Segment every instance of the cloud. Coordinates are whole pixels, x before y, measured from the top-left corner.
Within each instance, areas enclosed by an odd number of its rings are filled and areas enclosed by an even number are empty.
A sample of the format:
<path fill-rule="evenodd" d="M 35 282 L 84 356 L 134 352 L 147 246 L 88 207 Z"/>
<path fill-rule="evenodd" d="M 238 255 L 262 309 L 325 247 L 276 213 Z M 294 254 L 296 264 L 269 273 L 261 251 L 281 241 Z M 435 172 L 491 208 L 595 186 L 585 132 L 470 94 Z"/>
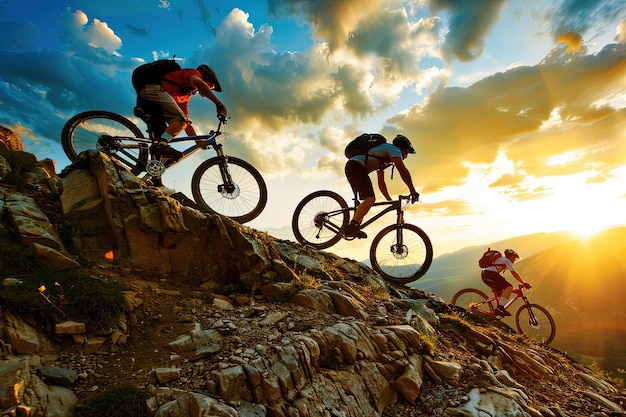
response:
<path fill-rule="evenodd" d="M 59 40 L 78 53 L 85 53 L 89 55 L 94 53 L 101 57 L 117 53 L 122 44 L 121 38 L 116 35 L 108 26 L 107 23 L 94 19 L 90 25 L 87 15 L 80 10 L 74 11 L 67 7 L 60 19 Z"/>
<path fill-rule="evenodd" d="M 332 52 L 344 45 L 348 39 L 351 32 L 361 20 L 379 11 L 382 7 L 394 2 L 386 0 L 371 0 L 367 1 L 357 0 L 321 0 L 317 1 L 299 0 L 268 0 L 268 6 L 269 14 L 277 17 L 289 15 L 303 16 L 312 28 L 315 38 L 327 42 Z"/>
<path fill-rule="evenodd" d="M 626 51 L 624 45 L 608 45 L 597 54 L 581 56 L 563 63 L 544 63 L 529 67 L 519 67 L 489 76 L 467 87 L 446 87 L 433 92 L 422 105 L 415 105 L 408 111 L 388 119 L 389 132 L 400 130 L 411 138 L 417 149 L 417 155 L 406 160 L 416 179 L 427 191 L 435 192 L 453 184 L 460 184 L 470 171 L 462 161 L 477 163 L 492 163 L 501 149 L 517 165 L 524 166 L 527 175 L 536 176 L 573 174 L 585 168 L 580 163 L 557 167 L 547 165 L 547 157 L 570 151 L 582 152 L 587 163 L 593 163 L 596 170 L 610 170 L 622 164 L 626 146 L 624 110 L 602 102 L 622 94 L 626 77 Z M 546 124 L 557 114 L 555 124 Z"/>
<path fill-rule="evenodd" d="M 39 33 L 38 27 L 31 22 L 26 22 L 20 21 L 10 15 L 10 9 L 4 5 L 0 5 L 0 49 L 17 51 L 30 49 L 34 49 L 34 42 Z"/>
<path fill-rule="evenodd" d="M 557 43 L 564 44 L 566 47 L 566 52 L 574 54 L 578 53 L 581 50 L 583 43 L 582 35 L 581 37 L 578 33 L 571 32 L 567 32 L 557 37 Z"/>
<path fill-rule="evenodd" d="M 623 19 L 619 24 L 617 30 L 616 40 L 617 42 L 622 44 L 626 44 L 626 19 Z"/>
<path fill-rule="evenodd" d="M 495 23 L 506 0 L 480 0 L 468 1 L 446 0 L 431 0 L 430 5 L 432 13 L 437 13 L 441 11 L 446 11 L 451 15 L 443 47 L 444 55 L 448 61 L 454 58 L 462 62 L 469 62 L 482 55 L 485 46 L 482 40 Z"/>
<path fill-rule="evenodd" d="M 605 22 L 610 21 L 616 16 L 621 16 L 626 14 L 626 3 L 622 0 L 583 1 L 579 0 L 564 0 L 557 3 L 549 13 L 552 23 L 552 32 L 555 39 L 567 32 L 573 32 L 584 34 L 595 28 L 597 31 L 602 32 L 606 30 Z M 598 34 L 594 32 L 591 36 Z"/>
<path fill-rule="evenodd" d="M 142 37 L 148 37 L 148 33 L 146 29 L 145 28 L 141 28 L 130 24 L 126 24 L 126 27 L 129 32 L 137 36 Z"/>
<path fill-rule="evenodd" d="M 429 93 L 424 100 L 388 117 L 380 131 L 391 138 L 400 131 L 411 139 L 418 151 L 406 160 L 422 193 L 434 193 L 465 184 L 474 164 L 492 165 L 503 152 L 512 163 L 510 178 L 517 180 L 504 188 L 521 194 L 528 190 L 542 191 L 541 184 L 519 186 L 525 179 L 572 175 L 582 168 L 594 170 L 598 178 L 611 176 L 611 170 L 623 163 L 625 138 L 623 100 L 626 65 L 623 22 L 617 31 L 620 43 L 609 45 L 595 55 L 587 55 L 582 39 L 578 54 L 567 53 L 562 45 L 555 48 L 540 64 L 515 67 L 474 81 L 463 87 L 443 85 L 449 71 L 442 59 L 473 60 L 482 53 L 483 40 L 503 7 L 501 1 L 473 2 L 439 1 L 432 2 L 433 16 L 417 18 L 414 12 L 394 1 L 301 1 L 276 0 L 269 2 L 275 13 L 304 16 L 314 26 L 315 41 L 301 51 L 276 50 L 272 39 L 274 28 L 267 23 L 254 27 L 247 12 L 234 8 L 216 27 L 215 36 L 196 40 L 193 49 L 180 59 L 186 67 L 207 63 L 215 68 L 225 92 L 219 94 L 233 116 L 228 128 L 238 140 L 229 143 L 229 150 L 270 176 L 284 176 L 303 171 L 343 178 L 343 144 L 361 132 L 373 116 L 388 114 L 408 88 Z M 81 110 L 104 109 L 130 116 L 134 102 L 129 74 L 138 62 L 123 55 L 123 42 L 105 19 L 91 18 L 81 11 L 66 9 L 60 19 L 62 50 L 19 50 L 32 44 L 32 37 L 0 50 L 2 66 L 0 96 L 3 120 L 19 121 L 44 137 L 57 138 L 64 122 Z M 191 103 L 192 118 L 200 131 L 215 128 L 214 105 L 197 97 Z M 581 162 L 550 166 L 547 159 L 568 151 L 581 153 Z M 138 27 L 125 25 L 136 36 L 148 35 Z M 577 32 L 572 31 L 571 38 L 561 39 L 575 46 Z M 19 21 L 15 26 L 26 30 L 33 24 Z M 389 188 L 403 188 L 397 177 Z M 463 212 L 448 205 L 447 212 Z M 48 70 L 40 71 L 42 61 Z"/>

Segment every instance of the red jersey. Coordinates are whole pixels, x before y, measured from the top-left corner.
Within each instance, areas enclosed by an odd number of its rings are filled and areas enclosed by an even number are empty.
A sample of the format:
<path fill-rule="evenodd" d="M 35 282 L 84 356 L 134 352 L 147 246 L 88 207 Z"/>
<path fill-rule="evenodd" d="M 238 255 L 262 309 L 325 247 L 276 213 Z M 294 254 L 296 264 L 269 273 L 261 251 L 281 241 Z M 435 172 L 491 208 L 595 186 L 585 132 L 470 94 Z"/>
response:
<path fill-rule="evenodd" d="M 182 69 L 167 74 L 163 77 L 162 86 L 173 98 L 186 115 L 188 115 L 188 104 L 192 97 L 197 92 L 197 88 L 190 82 L 189 78 L 193 75 L 197 76 L 202 80 L 202 75 L 195 69 Z M 168 82 L 169 79 L 173 82 Z"/>

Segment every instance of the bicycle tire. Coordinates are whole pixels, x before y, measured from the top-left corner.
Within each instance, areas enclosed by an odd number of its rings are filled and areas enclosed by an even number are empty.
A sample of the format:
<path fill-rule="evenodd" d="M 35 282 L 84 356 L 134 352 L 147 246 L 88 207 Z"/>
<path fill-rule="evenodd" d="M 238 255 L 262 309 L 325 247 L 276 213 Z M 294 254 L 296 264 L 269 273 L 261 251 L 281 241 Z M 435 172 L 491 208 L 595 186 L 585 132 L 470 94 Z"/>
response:
<path fill-rule="evenodd" d="M 542 306 L 530 303 L 520 306 L 515 315 L 515 323 L 518 333 L 523 334 L 530 339 L 542 344 L 547 345 L 553 341 L 556 334 L 556 326 L 554 320 L 549 312 Z M 537 320 L 536 324 L 531 323 L 531 309 L 533 315 Z"/>
<path fill-rule="evenodd" d="M 331 247 L 343 238 L 339 230 L 347 225 L 350 219 L 348 206 L 345 200 L 338 194 L 332 191 L 324 190 L 320 190 L 307 195 L 297 206 L 292 217 L 292 230 L 296 239 L 299 243 L 313 247 L 317 249 L 325 249 Z"/>
<path fill-rule="evenodd" d="M 63 149 L 70 161 L 75 162 L 81 152 L 89 150 L 101 151 L 114 158 L 136 175 L 142 172 L 145 168 L 149 155 L 147 147 L 136 148 L 139 143 L 133 139 L 126 140 L 122 139 L 109 142 L 103 142 L 103 136 L 130 138 L 143 138 L 142 132 L 136 125 L 126 118 L 118 114 L 106 111 L 95 110 L 81 113 L 74 116 L 64 125 L 61 135 L 61 141 Z M 136 147 L 131 149 L 124 147 L 125 142 Z"/>
<path fill-rule="evenodd" d="M 370 249 L 370 261 L 373 269 L 377 272 L 387 281 L 398 284 L 404 284 L 412 282 L 420 278 L 428 271 L 433 259 L 433 249 L 430 239 L 422 229 L 412 224 L 393 224 L 383 229 L 375 236 Z M 397 239 L 399 230 L 402 234 L 402 244 L 400 248 Z"/>
<path fill-rule="evenodd" d="M 470 288 L 466 288 L 457 292 L 452 298 L 451 303 L 453 305 L 464 309 L 467 311 L 472 312 L 471 304 L 478 303 L 486 301 L 490 298 L 483 292 L 477 289 Z M 495 309 L 493 300 L 484 304 L 486 306 L 488 306 L 488 314 L 494 314 Z M 487 307 L 485 307 L 485 313 L 487 313 Z"/>
<path fill-rule="evenodd" d="M 193 174 L 191 187 L 195 202 L 204 210 L 210 213 L 222 215 L 243 224 L 256 218 L 265 208 L 268 196 L 265 181 L 257 169 L 247 162 L 235 157 L 213 157 L 200 164 Z M 235 186 L 234 190 L 225 190 L 222 172 L 224 161 Z"/>

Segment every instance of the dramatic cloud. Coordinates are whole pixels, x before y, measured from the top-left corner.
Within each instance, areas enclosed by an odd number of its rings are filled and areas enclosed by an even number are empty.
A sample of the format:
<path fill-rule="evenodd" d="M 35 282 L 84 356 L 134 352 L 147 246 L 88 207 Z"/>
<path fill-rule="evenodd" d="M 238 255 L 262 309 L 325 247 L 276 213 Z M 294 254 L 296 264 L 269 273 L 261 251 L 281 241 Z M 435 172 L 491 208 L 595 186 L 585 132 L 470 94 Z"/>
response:
<path fill-rule="evenodd" d="M 483 38 L 495 23 L 506 0 L 480 0 L 468 1 L 446 0 L 431 0 L 431 9 L 434 14 L 443 11 L 450 13 L 450 18 L 443 48 L 444 55 L 449 62 L 453 57 L 462 62 L 471 61 L 482 55 L 484 48 Z"/>
<path fill-rule="evenodd" d="M 573 174 L 582 168 L 579 162 L 562 165 L 556 173 L 556 167 L 547 165 L 547 158 L 566 152 L 581 152 L 588 167 L 593 164 L 596 170 L 610 171 L 623 163 L 626 146 L 623 113 L 607 104 L 599 105 L 603 100 L 622 93 L 626 76 L 626 50 L 624 45 L 609 45 L 596 55 L 589 55 L 569 60 L 567 64 L 541 64 L 534 67 L 520 67 L 490 76 L 466 88 L 445 88 L 433 93 L 423 105 L 415 106 L 408 112 L 390 119 L 388 124 L 398 127 L 414 140 L 418 153 L 417 158 L 410 158 L 408 163 L 427 190 L 436 191 L 463 180 L 469 172 L 463 161 L 484 162 L 494 161 L 499 150 L 505 149 L 509 158 L 527 170 L 526 175 L 536 176 Z"/>
<path fill-rule="evenodd" d="M 85 51 L 93 52 L 93 50 L 99 51 L 98 54 L 102 56 L 106 54 L 111 55 L 116 55 L 122 44 L 121 39 L 110 29 L 106 23 L 95 18 L 90 25 L 86 14 L 80 10 L 72 11 L 68 8 L 65 13 L 61 16 L 59 36 L 60 41 L 64 42 L 72 49 L 79 54 Z"/>
<path fill-rule="evenodd" d="M 622 0 L 595 0 L 591 1 L 571 0 L 563 0 L 557 3 L 551 12 L 552 22 L 552 32 L 555 39 L 567 32 L 574 32 L 582 34 L 586 34 L 592 28 L 600 28 L 600 31 L 613 30 L 604 26 L 603 22 L 609 21 L 616 16 L 622 16 L 626 14 L 626 3 Z M 599 33 L 590 33 L 590 38 Z"/>

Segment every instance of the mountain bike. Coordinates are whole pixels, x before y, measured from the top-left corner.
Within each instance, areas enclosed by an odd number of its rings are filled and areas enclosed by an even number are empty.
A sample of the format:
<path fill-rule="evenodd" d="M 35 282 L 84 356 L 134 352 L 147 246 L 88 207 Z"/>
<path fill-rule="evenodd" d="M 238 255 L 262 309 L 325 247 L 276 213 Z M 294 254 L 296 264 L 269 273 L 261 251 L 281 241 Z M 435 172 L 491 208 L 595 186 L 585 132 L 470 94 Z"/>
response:
<path fill-rule="evenodd" d="M 229 134 L 220 130 L 226 123 L 226 117 L 221 117 L 216 130 L 203 135 L 174 138 L 169 143 L 191 142 L 192 146 L 184 150 L 182 158 L 175 161 L 170 159 L 156 157 L 149 151 L 154 135 L 150 116 L 139 105 L 135 110 L 135 115 L 147 123 L 149 137 L 145 138 L 139 128 L 128 119 L 118 114 L 106 111 L 86 111 L 71 118 L 65 125 L 62 131 L 61 140 L 64 151 L 72 162 L 76 161 L 80 153 L 86 150 L 94 150 L 101 151 L 115 159 L 130 170 L 135 176 L 145 173 L 142 177 L 146 181 L 153 177 L 160 177 L 165 170 L 201 150 L 212 148 L 217 155 L 201 163 L 193 173 L 191 185 L 194 200 L 202 210 L 226 216 L 240 223 L 245 223 L 257 217 L 263 210 L 267 201 L 267 188 L 262 176 L 252 165 L 238 158 L 226 155 L 222 145 L 230 139 Z"/>
<path fill-rule="evenodd" d="M 507 303 L 505 307 L 507 311 L 516 300 L 521 299 L 523 303 L 517 310 L 514 316 L 514 319 L 517 332 L 539 343 L 547 345 L 553 341 L 556 333 L 556 326 L 554 320 L 551 315 L 544 307 L 529 302 L 529 301 L 523 290 L 530 290 L 525 285 L 518 285 L 518 289 L 514 289 L 512 293 L 514 296 Z M 468 288 L 459 291 L 453 297 L 451 301 L 452 305 L 466 309 L 467 312 L 474 314 L 483 315 L 489 317 L 500 318 L 500 316 L 495 314 L 495 309 L 498 304 L 498 297 L 497 292 L 493 290 L 493 296 L 489 297 L 479 289 Z"/>
<path fill-rule="evenodd" d="M 372 268 L 386 280 L 393 283 L 403 284 L 415 281 L 426 273 L 432 262 L 433 252 L 431 241 L 425 232 L 417 226 L 404 222 L 404 211 L 411 203 L 411 197 L 399 196 L 398 200 L 374 203 L 374 207 L 385 207 L 383 210 L 362 222 L 361 229 L 365 228 L 389 212 L 396 211 L 396 222 L 382 229 L 373 239 L 369 255 Z M 327 249 L 343 239 L 352 240 L 355 238 L 345 236 L 344 230 L 359 203 L 355 194 L 353 206 L 349 207 L 344 198 L 332 191 L 323 190 L 309 194 L 297 205 L 292 220 L 292 230 L 299 243 L 318 249 Z"/>

